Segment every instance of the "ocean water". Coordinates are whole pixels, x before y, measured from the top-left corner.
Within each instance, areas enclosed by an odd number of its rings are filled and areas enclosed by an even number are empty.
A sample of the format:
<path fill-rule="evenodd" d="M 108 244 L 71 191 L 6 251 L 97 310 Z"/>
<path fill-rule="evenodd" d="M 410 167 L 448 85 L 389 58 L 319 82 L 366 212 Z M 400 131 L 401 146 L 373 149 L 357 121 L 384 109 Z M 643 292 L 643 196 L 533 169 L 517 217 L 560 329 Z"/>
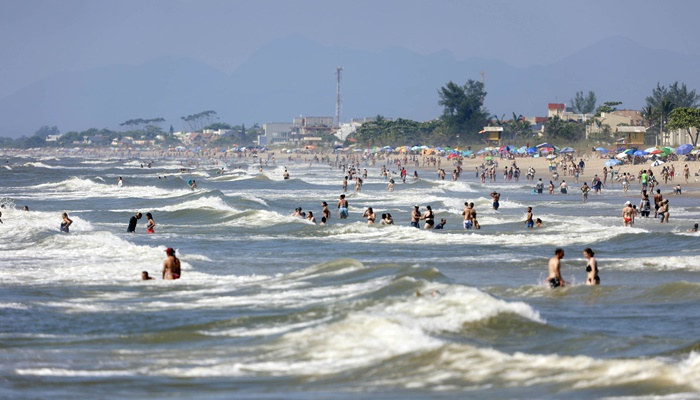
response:
<path fill-rule="evenodd" d="M 626 200 L 639 203 L 639 188 L 633 185 L 627 195 L 616 185 L 583 205 L 575 187 L 566 195 L 533 195 L 527 182 L 480 183 L 469 171 L 458 181 L 439 181 L 432 171 L 389 192 L 377 166 L 367 166 L 369 175 L 361 192 L 348 191 L 350 218 L 339 221 L 335 206 L 341 190 L 343 171 L 323 163 L 283 160 L 260 169 L 254 159 L 206 160 L 192 166 L 179 159 L 155 159 L 151 168 L 141 166 L 147 159 L 5 156 L 0 171 L 2 212 L 0 238 L 0 398 L 293 398 L 696 398 L 700 396 L 700 236 L 685 231 L 700 219 L 698 197 L 670 196 L 671 223 L 639 218 L 631 229 L 621 226 L 620 210 Z M 412 204 L 431 205 L 438 219 L 448 220 L 444 231 L 421 231 L 409 226 Z M 557 246 L 566 250 L 561 273 L 572 286 L 553 290 L 544 285 L 548 261 Z M 179 281 L 160 280 L 164 249 L 173 246 L 182 262 L 183 276 Z M 585 286 L 584 247 L 594 248 L 599 264 L 602 286 Z M 333 214 L 327 227 L 290 217 L 296 207 L 313 211 L 320 222 L 322 201 L 327 201 Z M 475 202 L 482 230 L 462 230 L 460 213 L 465 200 Z M 367 225 L 361 215 L 366 207 L 394 216 L 395 226 Z M 529 231 L 523 223 L 528 205 L 545 225 Z M 135 234 L 125 233 L 129 218 L 138 211 L 143 213 Z M 58 232 L 64 210 L 74 220 L 70 234 Z M 157 233 L 145 234 L 145 212 L 153 212 Z M 500 210 L 493 211 L 488 193 L 495 189 L 502 193 Z M 141 271 L 148 271 L 156 280 L 140 281 Z M 199 189 L 191 190 L 185 181 L 195 178 Z M 286 166 L 292 179 L 281 179 Z"/>

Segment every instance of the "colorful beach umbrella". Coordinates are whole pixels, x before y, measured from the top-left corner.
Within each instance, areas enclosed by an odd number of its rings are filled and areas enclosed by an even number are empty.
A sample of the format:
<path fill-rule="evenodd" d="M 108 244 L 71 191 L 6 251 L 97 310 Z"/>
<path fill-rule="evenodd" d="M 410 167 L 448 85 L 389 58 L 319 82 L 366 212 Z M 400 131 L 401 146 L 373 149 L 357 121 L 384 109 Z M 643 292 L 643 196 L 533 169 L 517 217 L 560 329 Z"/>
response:
<path fill-rule="evenodd" d="M 647 152 L 642 150 L 638 150 L 633 153 L 634 156 L 644 156 L 650 153 Z"/>
<path fill-rule="evenodd" d="M 685 155 L 689 153 L 693 150 L 693 146 L 690 144 L 684 144 L 680 146 L 675 150 L 675 151 L 677 155 Z"/>
<path fill-rule="evenodd" d="M 609 166 L 610 167 L 618 165 L 621 163 L 619 160 L 614 159 L 610 159 L 604 163 L 605 166 Z"/>

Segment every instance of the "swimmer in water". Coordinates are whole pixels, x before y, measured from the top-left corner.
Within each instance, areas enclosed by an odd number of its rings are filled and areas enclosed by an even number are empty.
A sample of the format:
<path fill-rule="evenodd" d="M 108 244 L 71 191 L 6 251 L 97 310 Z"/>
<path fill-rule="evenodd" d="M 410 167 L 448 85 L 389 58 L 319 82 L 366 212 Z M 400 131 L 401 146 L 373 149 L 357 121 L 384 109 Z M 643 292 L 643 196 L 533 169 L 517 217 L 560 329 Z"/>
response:
<path fill-rule="evenodd" d="M 175 255 L 175 250 L 171 248 L 167 248 L 165 251 L 167 256 L 163 264 L 162 279 L 167 280 L 175 280 L 180 278 L 181 272 L 181 264 L 179 259 Z"/>
<path fill-rule="evenodd" d="M 565 286 L 566 282 L 562 278 L 560 270 L 561 268 L 561 264 L 560 260 L 564 257 L 565 253 L 563 249 L 557 248 L 555 251 L 555 256 L 550 259 L 548 264 L 548 268 L 549 274 L 546 281 L 550 286 L 552 288 L 561 287 Z"/>
<path fill-rule="evenodd" d="M 153 219 L 152 215 L 149 211 L 149 213 L 146 213 L 147 219 L 148 219 L 146 229 L 147 229 L 147 233 L 151 234 L 154 233 L 154 228 L 156 225 L 156 224 Z"/>
<path fill-rule="evenodd" d="M 348 202 L 345 198 L 345 194 L 341 194 L 337 205 L 339 212 L 339 218 L 342 219 L 347 219 L 348 215 Z"/>
<path fill-rule="evenodd" d="M 587 276 L 586 285 L 600 285 L 600 279 L 598 273 L 597 261 L 594 257 L 594 253 L 591 248 L 587 248 L 582 251 L 584 256 L 588 261 L 586 268 Z"/>
<path fill-rule="evenodd" d="M 73 222 L 68 216 L 66 212 L 62 212 L 62 222 L 60 226 L 60 231 L 65 233 L 69 233 L 69 227 Z"/>

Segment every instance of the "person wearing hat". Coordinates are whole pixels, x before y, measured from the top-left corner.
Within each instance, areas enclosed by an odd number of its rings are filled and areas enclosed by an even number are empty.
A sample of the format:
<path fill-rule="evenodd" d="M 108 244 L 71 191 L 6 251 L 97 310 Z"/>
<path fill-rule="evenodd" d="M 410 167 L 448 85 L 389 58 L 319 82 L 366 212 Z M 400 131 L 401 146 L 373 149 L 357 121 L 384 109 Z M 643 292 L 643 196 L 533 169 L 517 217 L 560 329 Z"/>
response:
<path fill-rule="evenodd" d="M 414 210 L 412 211 L 411 218 L 411 227 L 415 227 L 420 229 L 419 220 L 421 219 L 421 215 L 420 210 L 419 212 L 420 206 L 418 205 L 414 205 Z"/>
<path fill-rule="evenodd" d="M 632 220 L 633 210 L 630 201 L 627 201 L 624 206 L 622 211 L 623 225 L 624 226 L 632 226 Z"/>
<path fill-rule="evenodd" d="M 175 280 L 180 278 L 181 272 L 181 264 L 179 259 L 175 255 L 175 250 L 172 248 L 166 248 L 165 252 L 167 256 L 163 264 L 162 279 L 167 280 Z"/>

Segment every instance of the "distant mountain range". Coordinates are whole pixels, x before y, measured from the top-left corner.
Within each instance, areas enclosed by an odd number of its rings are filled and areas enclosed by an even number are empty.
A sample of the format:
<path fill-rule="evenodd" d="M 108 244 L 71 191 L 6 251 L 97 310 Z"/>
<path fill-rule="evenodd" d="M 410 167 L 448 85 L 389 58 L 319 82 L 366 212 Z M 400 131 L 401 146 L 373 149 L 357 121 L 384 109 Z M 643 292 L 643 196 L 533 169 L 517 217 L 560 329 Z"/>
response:
<path fill-rule="evenodd" d="M 480 79 L 480 72 L 484 71 L 487 94 L 486 105 L 491 114 L 511 116 L 512 112 L 528 116 L 545 116 L 547 102 L 568 103 L 577 91 L 595 90 L 599 104 L 605 101 L 623 101 L 622 108 L 639 109 L 658 82 L 665 86 L 679 80 L 692 89 L 700 89 L 700 57 L 646 48 L 633 41 L 619 37 L 609 38 L 552 64 L 518 69 L 497 60 L 474 58 L 458 60 L 447 50 L 423 56 L 401 48 L 389 48 L 378 53 L 335 47 L 326 47 L 296 36 L 272 42 L 261 48 L 230 75 L 188 58 L 165 57 L 137 66 L 117 65 L 80 72 L 58 73 L 0 99 L 0 136 L 15 137 L 33 134 L 41 125 L 56 125 L 64 132 L 94 127 L 117 129 L 120 123 L 130 119 L 162 117 L 177 130 L 186 128 L 179 117 L 207 110 L 215 110 L 222 121 L 231 124 L 277 122 L 290 122 L 294 116 L 335 116 L 335 66 L 342 66 L 342 119 L 377 116 L 428 120 L 440 116 L 437 90 L 451 80 L 461 85 L 469 79 Z M 547 52 L 547 44 L 533 44 L 532 51 Z"/>

